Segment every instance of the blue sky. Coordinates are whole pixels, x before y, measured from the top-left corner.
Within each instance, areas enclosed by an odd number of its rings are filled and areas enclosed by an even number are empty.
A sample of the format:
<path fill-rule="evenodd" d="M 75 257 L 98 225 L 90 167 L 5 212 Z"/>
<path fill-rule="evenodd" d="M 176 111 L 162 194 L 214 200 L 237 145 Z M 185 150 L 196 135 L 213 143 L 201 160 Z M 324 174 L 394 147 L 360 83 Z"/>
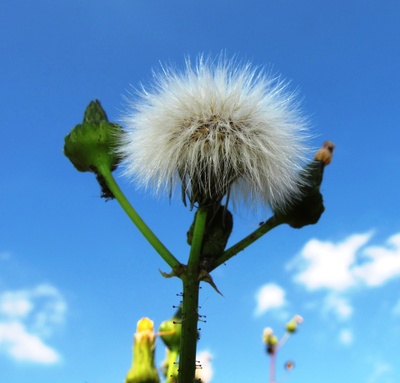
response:
<path fill-rule="evenodd" d="M 175 1 L 132 0 L 118 1 L 0 1 L 1 142 L 0 265 L 0 381 L 18 383 L 29 377 L 30 383 L 105 383 L 122 381 L 130 364 L 132 338 L 137 320 L 146 315 L 159 324 L 172 315 L 180 290 L 179 279 L 163 280 L 158 270 L 169 270 L 131 224 L 116 202 L 100 200 L 98 187 L 93 176 L 76 172 L 62 152 L 64 136 L 82 119 L 85 107 L 92 99 L 100 99 L 111 121 L 122 118 L 131 86 L 151 81 L 151 70 L 168 61 L 182 67 L 185 55 L 228 53 L 281 74 L 301 96 L 303 113 L 309 117 L 315 148 L 328 138 L 337 144 L 333 164 L 326 168 L 323 190 L 326 211 L 317 225 L 298 230 L 281 226 L 212 274 L 224 297 L 219 296 L 208 285 L 202 287 L 200 313 L 208 317 L 202 325 L 199 349 L 212 355 L 213 382 L 268 382 L 268 361 L 261 342 L 262 329 L 271 325 L 279 336 L 286 321 L 296 313 L 305 317 L 298 334 L 289 340 L 278 357 L 278 377 L 286 382 L 322 381 L 329 382 L 391 383 L 399 381 L 400 291 L 399 151 L 400 5 L 396 0 L 276 1 Z M 184 262 L 189 250 L 184 238 L 193 216 L 178 200 L 155 199 L 120 176 L 118 181 L 137 210 L 175 255 Z M 242 212 L 236 216 L 232 244 L 255 229 L 263 218 Z M 287 358 L 295 361 L 296 367 L 287 378 L 282 367 Z M 164 347 L 158 342 L 157 362 L 163 359 Z"/>

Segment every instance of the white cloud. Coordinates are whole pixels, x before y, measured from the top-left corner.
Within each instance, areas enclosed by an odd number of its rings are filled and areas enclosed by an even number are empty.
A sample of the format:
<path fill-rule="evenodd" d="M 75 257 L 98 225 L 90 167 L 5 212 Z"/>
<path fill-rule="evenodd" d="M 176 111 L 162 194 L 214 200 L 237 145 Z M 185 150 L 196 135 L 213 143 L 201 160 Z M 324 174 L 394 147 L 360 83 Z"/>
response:
<path fill-rule="evenodd" d="M 41 284 L 31 289 L 5 291 L 0 293 L 0 350 L 14 359 L 48 364 L 57 362 L 60 358 L 57 352 L 45 343 L 44 339 L 52 334 L 55 328 L 63 322 L 66 314 L 67 308 L 66 302 L 60 293 L 55 287 L 48 284 Z"/>
<path fill-rule="evenodd" d="M 366 248 L 364 252 L 364 258 L 367 258 L 367 262 L 356 267 L 353 270 L 354 275 L 363 281 L 369 286 L 378 286 L 395 277 L 400 276 L 400 233 L 395 235 L 394 235 L 387 240 L 387 247 L 381 246 L 375 246 Z"/>
<path fill-rule="evenodd" d="M 315 239 L 311 240 L 306 244 L 301 252 L 300 257 L 303 264 L 302 269 L 295 277 L 295 281 L 304 284 L 308 289 L 313 290 L 324 288 L 340 291 L 355 285 L 356 281 L 351 268 L 356 260 L 356 252 L 369 241 L 371 234 L 354 235 L 349 237 L 339 243 L 323 242 Z"/>
<path fill-rule="evenodd" d="M 213 371 L 211 361 L 213 357 L 211 353 L 207 351 L 202 351 L 204 352 L 200 352 L 196 355 L 196 359 L 199 363 L 201 367 L 196 369 L 196 379 L 201 379 L 201 383 L 210 383 L 213 375 Z"/>
<path fill-rule="evenodd" d="M 18 322 L 12 322 L 8 323 L 0 323 L 0 348 L 5 350 L 9 356 L 17 360 L 22 361 L 37 362 L 35 363 L 50 364 L 59 361 L 59 356 L 57 352 L 45 344 L 37 335 L 29 333 L 22 323 Z"/>
<path fill-rule="evenodd" d="M 351 330 L 347 329 L 344 329 L 340 331 L 339 336 L 339 342 L 346 346 L 350 346 L 353 343 L 354 339 L 353 333 Z"/>
<path fill-rule="evenodd" d="M 336 294 L 330 294 L 325 297 L 324 303 L 324 307 L 325 311 L 329 313 L 333 313 L 339 320 L 346 320 L 350 318 L 353 312 L 353 308 L 347 299 L 343 297 Z"/>
<path fill-rule="evenodd" d="M 286 305 L 285 295 L 285 291 L 278 285 L 273 283 L 269 283 L 264 285 L 257 291 L 256 296 L 257 305 L 255 313 L 257 316 L 261 315 L 267 311 L 273 309 L 277 309 L 281 308 Z"/>
<path fill-rule="evenodd" d="M 353 313 L 353 307 L 349 298 L 349 293 L 353 293 L 355 288 L 376 288 L 400 276 L 400 232 L 388 238 L 386 242 L 380 245 L 368 245 L 372 238 L 372 232 L 352 235 L 339 242 L 321 241 L 313 239 L 306 244 L 301 251 L 288 265 L 288 270 L 294 272 L 293 280 L 312 291 L 321 290 L 325 291 L 322 306 L 324 312 L 340 321 L 349 320 Z M 340 335 L 341 343 L 351 344 L 352 337 L 350 337 L 348 332 L 344 331 Z M 393 315 L 400 315 L 400 299 L 398 303 L 392 310 Z"/>
<path fill-rule="evenodd" d="M 366 285 L 370 287 L 379 286 L 400 275 L 400 233 L 389 238 L 386 245 L 365 247 L 372 237 L 372 233 L 351 235 L 340 243 L 324 242 L 315 239 L 311 240 L 305 245 L 297 259 L 296 267 L 300 269 L 293 280 L 304 285 L 311 290 L 326 289 L 341 292 L 353 287 Z"/>

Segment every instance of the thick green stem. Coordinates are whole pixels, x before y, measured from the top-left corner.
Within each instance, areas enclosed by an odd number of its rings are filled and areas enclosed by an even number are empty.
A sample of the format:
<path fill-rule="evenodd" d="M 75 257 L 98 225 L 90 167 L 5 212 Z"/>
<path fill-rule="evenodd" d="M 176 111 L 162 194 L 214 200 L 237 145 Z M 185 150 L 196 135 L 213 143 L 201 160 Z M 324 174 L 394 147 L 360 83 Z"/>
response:
<path fill-rule="evenodd" d="M 213 267 L 210 271 L 214 270 L 216 268 L 234 256 L 241 251 L 242 251 L 272 229 L 285 222 L 284 220 L 274 215 L 270 218 L 256 230 L 246 237 L 228 249 L 219 257 L 217 259 Z"/>
<path fill-rule="evenodd" d="M 97 169 L 99 173 L 103 176 L 106 183 L 108 187 L 111 191 L 116 199 L 132 221 L 147 240 L 166 262 L 171 268 L 178 267 L 180 263 L 151 230 L 141 218 L 135 210 L 130 204 L 121 190 L 117 184 L 110 170 L 106 166 Z"/>
<path fill-rule="evenodd" d="M 199 317 L 198 313 L 199 291 L 199 266 L 202 244 L 206 221 L 207 213 L 206 209 L 200 208 L 197 213 L 194 228 L 191 249 L 187 268 L 185 274 L 181 277 L 183 284 L 182 322 L 182 331 L 180 351 L 178 383 L 194 383 L 196 363 L 196 350 L 198 335 L 198 330 L 197 326 Z"/>

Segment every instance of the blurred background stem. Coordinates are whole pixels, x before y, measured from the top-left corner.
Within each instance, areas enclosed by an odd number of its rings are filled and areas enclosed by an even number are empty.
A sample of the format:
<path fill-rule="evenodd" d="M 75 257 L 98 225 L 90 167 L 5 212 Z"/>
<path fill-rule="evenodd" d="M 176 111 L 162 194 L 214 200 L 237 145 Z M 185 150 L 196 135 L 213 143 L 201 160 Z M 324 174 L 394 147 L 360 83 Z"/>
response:
<path fill-rule="evenodd" d="M 202 245 L 207 215 L 207 210 L 203 208 L 199 208 L 196 215 L 192 243 L 187 268 L 185 273 L 181 277 L 183 284 L 182 321 L 182 331 L 180 351 L 179 366 L 178 383 L 194 383 L 196 364 L 196 349 L 198 337 L 198 321 L 199 283 L 199 265 Z"/>

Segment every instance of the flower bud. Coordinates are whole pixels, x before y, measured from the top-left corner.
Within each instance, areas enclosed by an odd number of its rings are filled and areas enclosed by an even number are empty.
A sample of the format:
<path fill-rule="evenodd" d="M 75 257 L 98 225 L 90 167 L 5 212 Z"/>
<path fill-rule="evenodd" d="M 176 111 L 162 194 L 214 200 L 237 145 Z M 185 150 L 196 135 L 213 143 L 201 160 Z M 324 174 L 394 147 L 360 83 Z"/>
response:
<path fill-rule="evenodd" d="M 156 336 L 154 332 L 154 323 L 148 318 L 141 318 L 137 324 L 137 330 L 134 336 L 133 355 L 133 360 L 131 368 L 126 377 L 125 383 L 159 383 L 160 380 L 157 369 L 154 362 L 154 356 Z"/>
<path fill-rule="evenodd" d="M 317 153 L 315 156 L 314 160 L 305 167 L 300 174 L 300 178 L 302 182 L 301 193 L 300 197 L 290 206 L 284 211 L 276 211 L 277 215 L 284 219 L 285 222 L 294 228 L 301 228 L 304 226 L 317 223 L 325 209 L 323 202 L 323 197 L 320 191 L 320 187 L 323 179 L 323 174 L 325 166 L 331 162 L 334 146 L 333 142 L 327 141 Z"/>
<path fill-rule="evenodd" d="M 298 324 L 302 323 L 303 319 L 300 315 L 295 315 L 286 325 L 286 331 L 289 333 L 293 333 L 297 331 L 297 328 Z"/>
<path fill-rule="evenodd" d="M 293 361 L 290 360 L 286 362 L 285 363 L 284 367 L 286 371 L 290 371 L 293 370 L 293 369 L 295 366 Z"/>
<path fill-rule="evenodd" d="M 118 138 L 122 131 L 119 125 L 109 122 L 105 113 L 98 100 L 90 102 L 85 112 L 82 124 L 77 124 L 65 138 L 64 153 L 70 160 L 77 170 L 83 172 L 90 171 L 96 173 L 99 166 L 107 166 L 110 170 L 114 170 L 120 161 L 119 157 L 114 151 L 117 145 Z"/>
<path fill-rule="evenodd" d="M 165 383 L 176 383 L 178 375 L 178 365 L 177 361 L 179 356 L 182 327 L 181 323 L 182 317 L 182 311 L 180 307 L 175 314 L 174 317 L 166 321 L 162 322 L 159 328 L 159 335 L 167 347 L 166 352 L 166 358 L 163 363 L 163 372 L 166 379 Z"/>
<path fill-rule="evenodd" d="M 268 327 L 269 328 L 265 328 L 263 334 L 263 341 L 266 345 L 267 346 L 266 349 L 268 354 L 274 354 L 277 346 L 278 344 L 278 340 L 277 336 L 274 335 L 272 328 Z"/>
<path fill-rule="evenodd" d="M 162 340 L 167 347 L 171 350 L 175 350 L 179 351 L 180 347 L 180 342 L 182 326 L 180 322 L 182 313 L 181 314 L 181 309 L 180 307 L 174 317 L 166 321 L 162 322 L 159 328 L 159 335 Z"/>
<path fill-rule="evenodd" d="M 273 331 L 272 328 L 268 327 L 269 328 L 265 328 L 263 332 L 263 341 L 265 344 L 269 344 L 268 343 L 270 339 L 273 335 Z"/>
<path fill-rule="evenodd" d="M 316 160 L 321 161 L 326 165 L 330 164 L 332 159 L 333 153 L 333 151 L 335 147 L 334 143 L 330 141 L 326 141 L 323 145 L 318 151 L 315 155 L 314 158 Z"/>
<path fill-rule="evenodd" d="M 99 169 L 108 169 L 111 171 L 115 170 L 121 159 L 116 153 L 117 142 L 122 132 L 121 126 L 109 122 L 105 112 L 101 106 L 99 101 L 97 100 L 90 103 L 85 112 L 82 124 L 77 124 L 65 138 L 64 153 L 69 159 L 77 170 L 83 172 L 89 171 L 95 173 L 98 181 L 102 189 L 102 197 L 109 198 L 114 198 L 111 192 L 108 188 Z"/>

